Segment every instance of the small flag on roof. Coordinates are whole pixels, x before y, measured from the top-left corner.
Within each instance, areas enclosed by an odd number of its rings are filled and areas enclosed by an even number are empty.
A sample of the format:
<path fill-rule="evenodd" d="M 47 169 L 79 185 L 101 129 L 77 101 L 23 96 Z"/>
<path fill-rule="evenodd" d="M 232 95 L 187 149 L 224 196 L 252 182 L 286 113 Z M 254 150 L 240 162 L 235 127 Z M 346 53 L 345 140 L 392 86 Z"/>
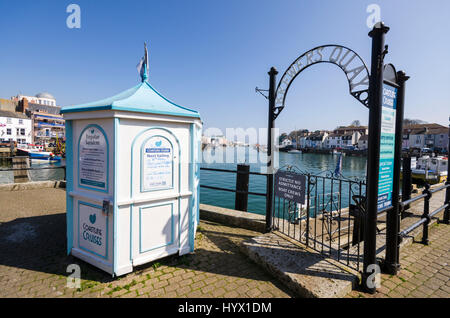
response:
<path fill-rule="evenodd" d="M 144 82 L 148 77 L 148 54 L 147 47 L 146 43 L 144 43 L 145 53 L 143 57 L 141 59 L 137 66 L 137 69 L 141 77 L 142 82 Z"/>

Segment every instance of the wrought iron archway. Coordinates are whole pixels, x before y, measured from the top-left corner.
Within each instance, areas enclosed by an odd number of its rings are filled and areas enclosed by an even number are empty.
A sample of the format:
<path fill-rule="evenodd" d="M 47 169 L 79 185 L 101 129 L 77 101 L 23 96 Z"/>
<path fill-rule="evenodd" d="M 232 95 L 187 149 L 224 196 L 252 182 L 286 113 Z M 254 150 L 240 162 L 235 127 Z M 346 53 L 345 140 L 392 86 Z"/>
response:
<path fill-rule="evenodd" d="M 349 86 L 349 93 L 365 106 L 368 107 L 369 77 L 369 72 L 366 65 L 360 56 L 355 52 L 349 48 L 344 46 L 331 44 L 316 47 L 302 54 L 286 69 L 277 86 L 275 94 L 275 104 L 273 110 L 275 120 L 284 108 L 287 94 L 292 83 L 299 74 L 311 66 L 322 63 L 329 63 L 338 66 L 345 74 L 347 78 Z"/>
<path fill-rule="evenodd" d="M 386 77 L 384 77 L 384 59 L 388 51 L 385 45 L 385 35 L 390 29 L 379 21 L 368 34 L 372 39 L 371 65 L 370 74 L 365 63 L 357 53 L 346 47 L 338 45 L 325 45 L 314 48 L 300 55 L 289 67 L 284 73 L 278 85 L 276 79 L 278 72 L 273 66 L 269 72 L 270 79 L 267 99 L 269 103 L 267 155 L 267 173 L 266 220 L 266 231 L 271 231 L 273 227 L 272 217 L 274 176 L 275 171 L 272 150 L 275 144 L 273 130 L 275 120 L 284 108 L 286 96 L 293 81 L 302 71 L 313 65 L 321 63 L 331 63 L 339 67 L 346 75 L 349 85 L 349 93 L 369 110 L 369 134 L 366 185 L 363 207 L 364 207 L 364 247 L 362 279 L 362 284 L 365 290 L 374 293 L 376 289 L 371 276 L 371 265 L 377 265 L 376 248 L 377 217 L 380 212 L 388 212 L 387 227 L 391 229 L 386 236 L 387 245 L 392 246 L 392 255 L 386 258 L 385 268 L 394 274 L 397 270 L 398 254 L 397 230 L 398 226 L 398 201 L 380 210 L 378 206 L 378 189 L 379 179 L 382 114 L 382 108 L 384 104 L 385 85 L 390 85 L 399 90 L 393 94 L 398 97 L 397 111 L 399 116 L 395 116 L 395 130 L 394 177 L 398 178 L 400 171 L 399 164 L 401 148 L 402 125 L 404 97 L 404 83 L 407 78 L 403 72 L 397 72 L 391 67 L 386 67 Z M 392 192 L 398 192 L 398 182 L 395 181 Z M 398 79 L 398 84 L 392 81 Z M 256 91 L 261 91 L 256 87 Z"/>

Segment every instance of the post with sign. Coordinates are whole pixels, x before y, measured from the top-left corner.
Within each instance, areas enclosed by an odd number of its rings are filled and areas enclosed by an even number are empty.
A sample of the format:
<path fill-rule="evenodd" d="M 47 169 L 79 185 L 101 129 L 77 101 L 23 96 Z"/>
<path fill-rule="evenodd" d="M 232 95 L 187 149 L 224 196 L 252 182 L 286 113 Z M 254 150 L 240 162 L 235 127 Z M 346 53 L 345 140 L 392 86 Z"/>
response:
<path fill-rule="evenodd" d="M 390 29 L 380 22 L 375 25 L 373 29 L 369 34 L 372 39 L 372 52 L 371 69 L 369 85 L 369 139 L 368 158 L 367 179 L 366 220 L 364 246 L 364 257 L 362 279 L 362 285 L 365 290 L 371 293 L 376 293 L 376 288 L 374 281 L 377 263 L 376 258 L 376 228 L 378 205 L 378 187 L 380 163 L 380 148 L 382 104 L 383 80 L 383 62 L 385 51 L 384 43 L 385 35 Z"/>
<path fill-rule="evenodd" d="M 400 171 L 402 146 L 403 126 L 404 105 L 405 95 L 405 82 L 410 78 L 402 71 L 396 73 L 396 85 L 398 88 L 396 96 L 396 100 L 395 141 L 395 148 L 393 168 L 392 199 L 392 208 L 387 213 L 386 244 L 386 256 L 384 264 L 384 271 L 392 275 L 396 275 L 399 268 L 399 241 L 398 234 L 400 230 L 400 203 L 399 199 L 400 185 Z M 393 83 L 386 82 L 385 79 L 385 85 L 393 85 Z"/>
<path fill-rule="evenodd" d="M 272 220 L 273 178 L 273 170 L 274 165 L 273 154 L 274 138 L 273 134 L 274 122 L 276 91 L 276 76 L 278 72 L 273 66 L 268 73 L 270 77 L 269 90 L 269 103 L 268 126 L 268 131 L 267 154 L 267 174 L 266 193 L 267 191 L 266 200 L 266 230 L 267 232 L 271 231 L 272 227 Z"/>

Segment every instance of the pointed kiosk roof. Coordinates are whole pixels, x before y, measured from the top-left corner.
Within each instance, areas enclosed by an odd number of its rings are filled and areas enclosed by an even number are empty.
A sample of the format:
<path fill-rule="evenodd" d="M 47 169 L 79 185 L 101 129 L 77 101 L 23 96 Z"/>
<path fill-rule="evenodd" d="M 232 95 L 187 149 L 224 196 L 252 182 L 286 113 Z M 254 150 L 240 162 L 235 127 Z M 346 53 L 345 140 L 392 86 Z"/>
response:
<path fill-rule="evenodd" d="M 170 101 L 158 92 L 145 80 L 134 87 L 116 95 L 96 102 L 87 103 L 78 105 L 62 107 L 61 114 L 67 113 L 91 111 L 102 110 L 113 110 L 137 112 L 156 114 L 178 116 L 201 118 L 198 112 L 178 105 Z"/>

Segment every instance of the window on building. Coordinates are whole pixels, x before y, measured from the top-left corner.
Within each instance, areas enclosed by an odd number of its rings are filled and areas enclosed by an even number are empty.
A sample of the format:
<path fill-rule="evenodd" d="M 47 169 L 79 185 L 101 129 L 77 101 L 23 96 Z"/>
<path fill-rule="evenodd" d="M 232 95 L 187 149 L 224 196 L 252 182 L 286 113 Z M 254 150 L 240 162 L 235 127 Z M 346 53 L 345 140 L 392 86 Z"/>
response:
<path fill-rule="evenodd" d="M 12 124 L 12 119 L 11 118 L 7 118 L 7 124 Z"/>
<path fill-rule="evenodd" d="M 7 128 L 6 133 L 7 135 L 11 135 L 12 133 L 11 134 L 11 129 L 9 128 Z"/>
<path fill-rule="evenodd" d="M 23 119 L 19 119 L 19 124 L 23 124 Z"/>
<path fill-rule="evenodd" d="M 25 136 L 25 129 L 21 128 L 23 129 L 20 129 L 20 135 Z"/>

